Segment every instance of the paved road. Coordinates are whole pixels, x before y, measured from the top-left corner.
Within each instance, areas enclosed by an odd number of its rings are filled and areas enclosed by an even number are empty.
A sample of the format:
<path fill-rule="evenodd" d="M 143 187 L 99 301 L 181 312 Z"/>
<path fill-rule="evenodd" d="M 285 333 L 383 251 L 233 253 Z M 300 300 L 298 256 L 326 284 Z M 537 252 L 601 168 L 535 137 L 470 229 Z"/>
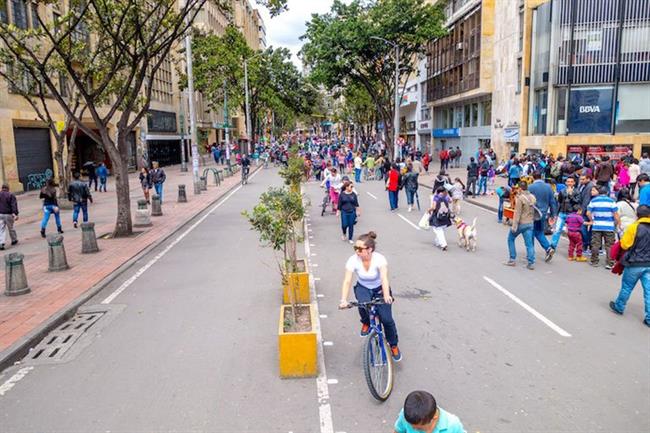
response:
<path fill-rule="evenodd" d="M 550 264 L 539 263 L 536 271 L 501 266 L 505 256 L 505 228 L 497 225 L 491 213 L 466 205 L 463 218 L 479 217 L 479 251 L 469 254 L 452 245 L 446 254 L 432 247 L 432 233 L 418 231 L 398 215 L 416 224 L 419 213 L 390 213 L 380 182 L 359 185 L 364 214 L 356 228 L 359 232 L 375 229 L 379 234 L 378 249 L 389 258 L 392 285 L 397 299 L 395 310 L 405 360 L 399 364 L 393 396 L 384 404 L 373 402 L 366 389 L 361 368 L 361 345 L 355 311 L 337 311 L 344 262 L 354 251 L 339 239 L 338 220 L 330 215 L 322 217 L 316 205 L 310 209 L 311 256 L 318 294 L 324 340 L 333 343 L 324 347 L 334 432 L 360 433 L 389 431 L 406 394 L 415 388 L 433 391 L 444 408 L 460 416 L 469 432 L 650 431 L 650 335 L 642 323 L 641 293 L 635 293 L 624 318 L 609 313 L 607 303 L 616 292 L 619 280 L 605 271 L 566 261 L 564 251 Z M 248 186 L 238 191 L 181 238 L 171 240 L 144 258 L 88 304 L 90 309 L 109 298 L 109 313 L 75 344 L 64 361 L 16 366 L 0 374 L 0 431 L 5 432 L 144 432 L 161 431 L 333 433 L 321 429 L 315 379 L 281 381 L 277 376 L 277 325 L 280 290 L 272 252 L 258 246 L 256 233 L 250 231 L 239 212 L 250 207 L 267 185 L 280 183 L 273 170 L 261 170 Z M 504 294 L 510 293 L 540 313 L 554 329 Z M 323 192 L 312 182 L 305 191 L 315 205 Z M 131 282 L 117 297 L 110 295 Z"/>

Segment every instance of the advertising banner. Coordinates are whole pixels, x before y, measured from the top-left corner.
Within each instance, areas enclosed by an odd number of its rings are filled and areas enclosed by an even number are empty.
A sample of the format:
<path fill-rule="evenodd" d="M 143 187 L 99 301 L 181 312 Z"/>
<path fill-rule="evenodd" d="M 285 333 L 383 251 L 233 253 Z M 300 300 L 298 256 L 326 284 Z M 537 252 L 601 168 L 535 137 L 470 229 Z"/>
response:
<path fill-rule="evenodd" d="M 611 125 L 613 88 L 609 87 L 600 87 L 598 88 L 577 88 L 571 89 L 571 100 L 569 110 L 569 117 L 568 128 L 569 134 L 594 133 L 611 133 Z"/>

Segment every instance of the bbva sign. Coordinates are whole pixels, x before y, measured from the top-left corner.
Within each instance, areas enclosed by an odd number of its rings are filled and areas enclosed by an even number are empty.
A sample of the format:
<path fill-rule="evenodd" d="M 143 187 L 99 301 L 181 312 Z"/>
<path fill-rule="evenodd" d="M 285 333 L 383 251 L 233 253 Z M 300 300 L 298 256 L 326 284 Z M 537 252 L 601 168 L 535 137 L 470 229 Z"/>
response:
<path fill-rule="evenodd" d="M 591 106 L 579 106 L 579 112 L 582 113 L 600 113 L 601 111 L 599 106 L 598 105 L 595 105 Z"/>

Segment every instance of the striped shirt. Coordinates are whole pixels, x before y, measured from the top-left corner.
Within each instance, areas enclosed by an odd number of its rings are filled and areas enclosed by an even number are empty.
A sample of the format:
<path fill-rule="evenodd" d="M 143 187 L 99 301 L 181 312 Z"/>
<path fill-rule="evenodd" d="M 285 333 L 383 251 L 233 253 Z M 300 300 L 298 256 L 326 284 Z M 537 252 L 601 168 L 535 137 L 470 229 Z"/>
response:
<path fill-rule="evenodd" d="M 601 195 L 593 198 L 589 204 L 588 211 L 590 212 L 593 223 L 592 230 L 597 231 L 613 232 L 615 229 L 615 221 L 614 214 L 618 211 L 618 207 L 613 199 L 607 196 Z"/>

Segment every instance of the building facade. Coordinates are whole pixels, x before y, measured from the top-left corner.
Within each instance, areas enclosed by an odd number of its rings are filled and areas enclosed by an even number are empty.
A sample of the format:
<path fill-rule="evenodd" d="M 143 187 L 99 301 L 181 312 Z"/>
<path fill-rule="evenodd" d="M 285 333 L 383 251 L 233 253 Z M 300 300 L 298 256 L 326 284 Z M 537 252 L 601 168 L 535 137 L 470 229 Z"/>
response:
<path fill-rule="evenodd" d="M 522 101 L 521 151 L 550 153 L 568 155 L 572 158 L 607 155 L 617 158 L 631 148 L 637 156 L 650 150 L 650 3 L 646 0 L 555 0 L 539 1 L 528 0 L 525 7 L 524 65 Z"/>

